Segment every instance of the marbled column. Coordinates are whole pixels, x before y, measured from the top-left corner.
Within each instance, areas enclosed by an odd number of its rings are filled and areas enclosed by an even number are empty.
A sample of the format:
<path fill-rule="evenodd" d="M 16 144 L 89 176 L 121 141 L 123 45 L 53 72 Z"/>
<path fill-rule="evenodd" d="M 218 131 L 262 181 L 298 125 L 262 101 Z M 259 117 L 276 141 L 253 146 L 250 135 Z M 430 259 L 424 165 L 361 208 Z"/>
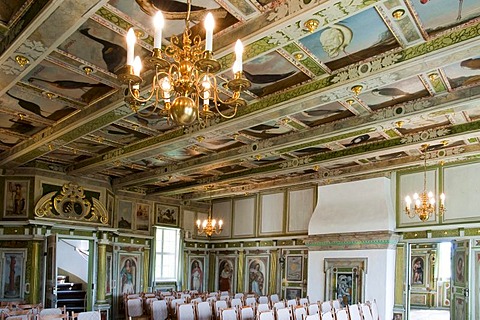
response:
<path fill-rule="evenodd" d="M 106 244 L 99 242 L 98 245 L 98 255 L 97 278 L 97 293 L 96 300 L 97 298 L 96 304 L 106 303 L 105 295 L 106 297 L 106 285 L 105 287 L 106 281 Z"/>
<path fill-rule="evenodd" d="M 41 273 L 39 272 L 40 268 L 41 252 L 41 248 L 42 242 L 34 240 L 32 244 L 32 252 L 31 256 L 32 258 L 31 265 L 30 288 L 30 297 L 31 297 L 30 301 L 32 304 L 36 304 L 40 303 L 40 284 L 41 280 L 40 277 Z"/>
<path fill-rule="evenodd" d="M 182 290 L 188 290 L 188 280 L 189 282 L 188 275 L 189 268 L 188 263 L 188 255 L 185 251 L 184 255 L 183 264 L 183 277 L 182 286 Z"/>
<path fill-rule="evenodd" d="M 268 294 L 275 294 L 277 289 L 276 287 L 277 285 L 277 279 L 275 279 L 275 278 L 277 274 L 277 266 L 278 254 L 278 250 L 271 250 L 270 253 L 270 276 L 273 278 L 268 281 L 270 282 L 269 286 L 269 290 Z"/>
<path fill-rule="evenodd" d="M 143 264 L 144 262 L 143 273 L 143 292 L 147 292 L 148 291 L 148 287 L 150 287 L 149 274 L 150 276 L 150 250 L 147 246 L 144 251 L 144 255 L 143 257 L 144 259 Z"/>

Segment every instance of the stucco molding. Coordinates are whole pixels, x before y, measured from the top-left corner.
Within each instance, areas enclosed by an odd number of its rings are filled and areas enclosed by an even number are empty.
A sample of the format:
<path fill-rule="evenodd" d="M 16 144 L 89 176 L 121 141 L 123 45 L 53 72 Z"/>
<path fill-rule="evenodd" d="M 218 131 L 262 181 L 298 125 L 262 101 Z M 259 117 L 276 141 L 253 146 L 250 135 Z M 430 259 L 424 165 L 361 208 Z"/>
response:
<path fill-rule="evenodd" d="M 344 250 L 355 250 L 378 249 L 395 249 L 400 239 L 400 235 L 391 231 L 373 231 L 369 232 L 347 233 L 340 233 L 317 235 L 312 235 L 304 242 L 310 251 L 321 251 Z"/>

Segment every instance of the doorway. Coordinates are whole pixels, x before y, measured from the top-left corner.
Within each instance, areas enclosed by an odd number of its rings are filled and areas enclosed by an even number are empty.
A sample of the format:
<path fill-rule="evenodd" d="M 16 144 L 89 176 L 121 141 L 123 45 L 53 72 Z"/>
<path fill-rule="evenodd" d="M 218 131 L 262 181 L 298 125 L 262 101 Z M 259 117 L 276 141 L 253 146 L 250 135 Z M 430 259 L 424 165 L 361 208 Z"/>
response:
<path fill-rule="evenodd" d="M 44 305 L 51 308 L 64 307 L 70 312 L 78 312 L 92 310 L 92 303 L 94 296 L 93 285 L 94 277 L 95 241 L 90 239 L 85 239 L 73 237 L 65 237 L 54 234 L 47 238 L 46 271 L 46 279 Z"/>
<path fill-rule="evenodd" d="M 410 244 L 409 257 L 409 272 L 407 272 L 409 286 L 408 299 L 410 305 L 408 320 L 449 320 L 451 303 L 450 299 L 451 283 L 451 269 L 452 241 L 441 242 Z"/>

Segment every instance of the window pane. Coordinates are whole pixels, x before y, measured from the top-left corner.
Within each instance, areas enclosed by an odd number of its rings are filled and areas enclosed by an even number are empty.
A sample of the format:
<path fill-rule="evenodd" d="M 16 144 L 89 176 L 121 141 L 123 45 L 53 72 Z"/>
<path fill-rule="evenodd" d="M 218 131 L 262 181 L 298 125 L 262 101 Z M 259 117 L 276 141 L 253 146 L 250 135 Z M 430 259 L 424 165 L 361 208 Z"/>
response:
<path fill-rule="evenodd" d="M 178 265 L 178 255 L 179 233 L 177 229 L 171 229 L 157 228 L 156 233 L 156 250 L 155 273 L 155 278 L 157 281 L 162 280 L 175 280 L 177 275 Z"/>

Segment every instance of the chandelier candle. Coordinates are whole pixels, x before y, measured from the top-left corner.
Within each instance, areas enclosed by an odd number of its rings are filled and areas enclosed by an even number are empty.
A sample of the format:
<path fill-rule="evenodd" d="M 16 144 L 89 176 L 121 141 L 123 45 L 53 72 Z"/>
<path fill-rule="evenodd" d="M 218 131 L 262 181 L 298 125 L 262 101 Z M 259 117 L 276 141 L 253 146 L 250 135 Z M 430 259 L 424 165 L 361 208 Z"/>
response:
<path fill-rule="evenodd" d="M 154 26 L 155 30 L 154 41 L 154 48 L 161 49 L 162 37 L 162 30 L 164 26 L 164 21 L 163 14 L 159 11 L 155 14 L 154 21 Z"/>
<path fill-rule="evenodd" d="M 206 32 L 205 45 L 205 50 L 208 51 L 212 51 L 213 47 L 213 37 L 214 21 L 212 13 L 208 13 L 205 19 L 204 24 Z"/>
<path fill-rule="evenodd" d="M 127 57 L 126 64 L 130 66 L 133 66 L 134 62 L 134 49 L 136 41 L 136 37 L 133 29 L 131 28 L 130 28 L 127 33 L 126 39 L 127 45 Z"/>

